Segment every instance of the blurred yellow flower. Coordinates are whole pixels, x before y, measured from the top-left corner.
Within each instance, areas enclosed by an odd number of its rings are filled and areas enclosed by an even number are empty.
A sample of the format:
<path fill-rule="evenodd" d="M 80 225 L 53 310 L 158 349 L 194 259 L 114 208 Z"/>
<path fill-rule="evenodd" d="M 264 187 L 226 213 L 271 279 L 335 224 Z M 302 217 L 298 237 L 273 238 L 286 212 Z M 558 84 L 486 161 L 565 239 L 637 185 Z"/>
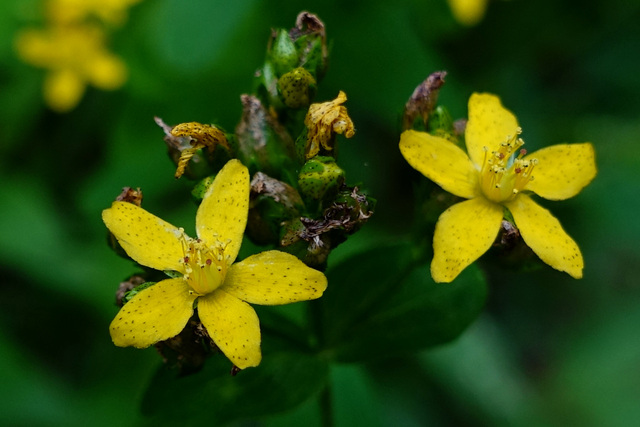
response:
<path fill-rule="evenodd" d="M 88 84 L 103 90 L 113 90 L 121 87 L 127 79 L 127 70 L 123 61 L 107 49 L 108 28 L 121 25 L 126 20 L 128 8 L 141 0 L 47 0 L 45 4 L 46 26 L 41 29 L 27 29 L 16 34 L 15 47 L 20 58 L 28 64 L 47 69 L 43 91 L 46 104 L 56 112 L 68 112 L 80 102 Z"/>
<path fill-rule="evenodd" d="M 453 205 L 440 216 L 436 226 L 433 244 L 434 254 L 430 272 L 436 282 L 451 282 L 465 268 L 487 251 L 497 236 L 505 209 L 509 210 L 525 242 L 545 263 L 576 278 L 581 278 L 584 263 L 579 247 L 550 212 L 537 204 L 527 193 L 532 192 L 549 200 L 563 200 L 577 195 L 596 176 L 595 153 L 591 143 L 554 145 L 528 155 L 520 147 L 525 143 L 518 137 L 521 131 L 514 115 L 503 107 L 498 97 L 488 94 L 473 94 L 469 101 L 469 118 L 465 133 L 467 153 L 446 139 L 415 130 L 404 131 L 400 141 L 400 150 L 409 164 L 448 192 L 468 200 Z"/>
<path fill-rule="evenodd" d="M 16 39 L 16 48 L 21 58 L 28 63 L 48 70 L 44 85 L 44 97 L 47 104 L 55 111 L 65 112 L 70 110 L 78 104 L 88 84 L 104 90 L 112 90 L 123 86 L 127 76 L 126 67 L 122 60 L 108 51 L 105 45 L 105 34 L 101 28 L 91 25 L 57 26 L 42 30 L 31 29 L 22 31 Z"/>
<path fill-rule="evenodd" d="M 261 360 L 259 319 L 250 304 L 277 305 L 319 298 L 327 287 L 327 280 L 324 274 L 308 267 L 293 255 L 273 250 L 251 256 L 240 262 L 234 263 L 239 251 L 248 216 L 250 184 L 248 169 L 237 160 L 230 160 L 219 173 L 205 194 L 196 216 L 197 239 L 189 238 L 181 228 L 177 228 L 135 205 L 124 202 L 114 202 L 112 207 L 103 211 L 103 221 L 129 256 L 142 265 L 163 271 L 172 270 L 181 273 L 182 277 L 163 280 L 141 291 L 125 304 L 111 324 L 110 331 L 114 343 L 118 346 L 130 346 L 144 348 L 179 334 L 193 314 L 196 303 L 200 320 L 217 346 L 240 369 L 259 365 Z"/>
<path fill-rule="evenodd" d="M 354 135 L 355 131 L 353 123 L 348 115 L 346 107 L 342 105 L 347 99 L 346 94 L 341 90 L 338 96 L 335 100 L 322 103 L 315 103 L 310 105 L 309 109 L 304 122 L 308 130 L 306 147 L 305 151 L 307 160 L 318 154 L 321 145 L 326 150 L 330 151 L 334 149 L 335 134 L 344 134 L 345 138 L 350 138 Z"/>
<path fill-rule="evenodd" d="M 478 23 L 484 16 L 487 6 L 488 0 L 447 0 L 452 11 L 454 18 L 460 23 L 467 26 L 472 26 Z"/>
<path fill-rule="evenodd" d="M 117 26 L 121 25 L 126 21 L 128 9 L 135 4 L 142 0 L 48 0 L 45 5 L 47 18 L 52 24 L 65 25 L 84 22 L 89 18 L 96 17 L 102 21 L 111 25 Z"/>

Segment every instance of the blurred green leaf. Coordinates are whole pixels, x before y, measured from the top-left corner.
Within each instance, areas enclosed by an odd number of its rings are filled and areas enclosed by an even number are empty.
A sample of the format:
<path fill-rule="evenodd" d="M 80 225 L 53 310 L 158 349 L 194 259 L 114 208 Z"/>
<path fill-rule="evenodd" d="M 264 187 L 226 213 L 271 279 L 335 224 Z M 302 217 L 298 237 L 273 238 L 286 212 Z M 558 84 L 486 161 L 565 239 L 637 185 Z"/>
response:
<path fill-rule="evenodd" d="M 231 365 L 223 355 L 216 355 L 208 361 L 201 372 L 185 377 L 177 377 L 177 372 L 161 367 L 151 382 L 142 402 L 142 410 L 152 425 L 200 425 L 217 425 L 228 422 L 278 413 L 296 407 L 316 393 L 324 386 L 328 373 L 328 364 L 313 354 L 306 354 L 290 350 L 269 351 L 269 346 L 263 342 L 263 359 L 260 366 L 240 372 L 234 377 L 230 375 Z"/>
<path fill-rule="evenodd" d="M 333 357 L 342 362 L 356 362 L 382 356 L 418 350 L 444 343 L 456 338 L 480 313 L 486 298 L 486 283 L 476 266 L 469 267 L 452 284 L 437 284 L 431 279 L 428 263 L 416 261 L 416 248 L 408 244 L 399 244 L 394 246 L 377 248 L 357 255 L 347 260 L 328 272 L 329 287 L 321 301 L 324 322 L 323 337 L 325 347 Z"/>

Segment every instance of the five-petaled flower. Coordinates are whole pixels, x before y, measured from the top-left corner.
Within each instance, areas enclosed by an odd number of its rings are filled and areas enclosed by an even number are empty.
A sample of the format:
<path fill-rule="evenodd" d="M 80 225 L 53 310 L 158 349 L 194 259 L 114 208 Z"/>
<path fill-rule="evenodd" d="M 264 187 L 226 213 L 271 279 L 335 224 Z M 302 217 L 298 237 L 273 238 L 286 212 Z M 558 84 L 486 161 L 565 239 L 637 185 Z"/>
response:
<path fill-rule="evenodd" d="M 44 98 L 48 106 L 58 112 L 68 112 L 80 102 L 88 84 L 104 90 L 115 90 L 123 85 L 127 77 L 126 66 L 122 60 L 107 49 L 106 33 L 102 28 L 89 24 L 79 24 L 72 26 L 56 26 L 45 29 L 28 29 L 20 32 L 16 40 L 16 48 L 21 58 L 28 63 L 48 70 L 44 83 Z"/>
<path fill-rule="evenodd" d="M 139 292 L 124 305 L 110 326 L 111 337 L 116 345 L 144 348 L 175 336 L 180 333 L 194 313 L 195 305 L 200 320 L 217 346 L 240 369 L 259 365 L 261 360 L 259 320 L 254 310 L 248 303 L 274 305 L 314 299 L 321 296 L 327 285 L 325 274 L 308 267 L 292 255 L 274 250 L 251 256 L 238 263 L 233 263 L 239 251 L 248 216 L 250 183 L 248 169 L 236 160 L 230 160 L 219 173 L 205 194 L 196 216 L 197 239 L 189 238 L 181 228 L 177 228 L 137 206 L 124 202 L 114 202 L 112 207 L 103 211 L 103 221 L 130 257 L 142 265 L 164 271 L 171 270 L 180 273 L 182 277 L 165 279 Z"/>
<path fill-rule="evenodd" d="M 352 121 L 348 115 L 346 107 L 342 105 L 347 99 L 346 94 L 341 90 L 336 99 L 327 102 L 311 104 L 305 118 L 304 122 L 308 130 L 306 147 L 305 151 L 307 160 L 319 154 L 321 145 L 326 151 L 331 151 L 334 147 L 336 134 L 343 134 L 347 138 L 351 138 L 355 133 L 355 129 Z"/>
<path fill-rule="evenodd" d="M 487 251 L 496 237 L 506 208 L 511 214 L 525 242 L 545 263 L 576 278 L 581 278 L 584 263 L 579 247 L 550 212 L 536 203 L 527 192 L 531 192 L 549 200 L 563 200 L 577 195 L 596 175 L 594 147 L 589 143 L 554 145 L 528 155 L 520 147 L 525 143 L 518 137 L 521 131 L 514 115 L 503 107 L 498 97 L 488 94 L 473 94 L 469 101 L 469 118 L 465 133 L 467 153 L 448 140 L 425 133 L 411 130 L 403 132 L 400 142 L 400 150 L 409 164 L 448 192 L 468 200 L 453 205 L 442 214 L 437 222 L 433 242 L 434 256 L 431 266 L 431 272 L 435 282 L 450 282 L 465 268 Z"/>

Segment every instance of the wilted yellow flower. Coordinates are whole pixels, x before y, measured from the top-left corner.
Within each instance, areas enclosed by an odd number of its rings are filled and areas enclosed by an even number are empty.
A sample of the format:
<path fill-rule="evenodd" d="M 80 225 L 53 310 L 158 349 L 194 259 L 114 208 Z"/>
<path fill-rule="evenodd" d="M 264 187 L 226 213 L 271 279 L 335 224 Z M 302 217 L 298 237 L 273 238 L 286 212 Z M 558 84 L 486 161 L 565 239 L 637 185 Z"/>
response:
<path fill-rule="evenodd" d="M 308 130 L 306 147 L 305 151 L 307 159 L 311 158 L 318 154 L 321 145 L 326 150 L 330 151 L 334 149 L 335 134 L 344 134 L 345 138 L 350 138 L 354 135 L 355 131 L 354 125 L 347 113 L 347 108 L 341 105 L 347 100 L 346 94 L 341 90 L 338 96 L 335 100 L 322 103 L 315 103 L 310 105 L 309 109 L 304 122 Z"/>
<path fill-rule="evenodd" d="M 16 40 L 16 48 L 21 58 L 28 63 L 48 70 L 44 85 L 44 97 L 47 104 L 54 110 L 60 112 L 69 111 L 78 104 L 88 84 L 104 90 L 113 90 L 122 86 L 127 78 L 126 66 L 121 60 L 106 49 L 104 32 L 101 28 L 91 25 L 58 26 L 43 30 L 29 29 L 20 33 Z"/>
<path fill-rule="evenodd" d="M 219 173 L 205 194 L 196 215 L 196 240 L 187 236 L 181 228 L 177 228 L 137 206 L 124 202 L 114 202 L 112 207 L 103 211 L 103 221 L 129 256 L 142 265 L 158 270 L 179 272 L 182 277 L 163 280 L 137 293 L 122 308 L 110 326 L 111 337 L 116 345 L 143 348 L 173 337 L 181 332 L 193 314 L 195 305 L 200 320 L 217 346 L 240 369 L 259 365 L 261 360 L 259 319 L 250 304 L 276 305 L 320 298 L 327 285 L 327 279 L 322 273 L 308 267 L 293 255 L 273 250 L 251 256 L 240 262 L 234 263 L 240 248 L 248 216 L 250 184 L 248 169 L 237 160 L 230 160 Z"/>
<path fill-rule="evenodd" d="M 456 20 L 462 24 L 468 26 L 472 26 L 478 23 L 484 16 L 487 6 L 488 0 L 448 0 L 449 5 Z"/>
<path fill-rule="evenodd" d="M 524 143 L 519 137 L 521 131 L 514 115 L 503 107 L 498 97 L 488 94 L 473 94 L 469 101 L 469 118 L 465 133 L 467 153 L 446 139 L 415 130 L 404 131 L 400 141 L 400 150 L 409 164 L 450 193 L 468 199 L 450 207 L 438 218 L 433 241 L 434 256 L 431 266 L 432 277 L 438 282 L 450 282 L 464 269 L 489 249 L 496 237 L 506 208 L 511 213 L 524 241 L 545 263 L 576 278 L 581 278 L 584 263 L 579 247 L 550 212 L 537 204 L 528 193 L 532 192 L 546 199 L 563 200 L 577 195 L 596 175 L 595 154 L 591 143 L 554 145 L 528 155 L 525 150 L 519 150 Z"/>
<path fill-rule="evenodd" d="M 178 137 L 185 136 L 190 138 L 190 147 L 182 150 L 178 163 L 175 177 L 178 178 L 182 176 L 189 161 L 199 149 L 206 148 L 211 152 L 215 151 L 216 146 L 221 145 L 230 150 L 230 147 L 224 132 L 215 126 L 205 124 L 201 124 L 197 122 L 189 122 L 177 125 L 173 127 L 170 133 L 173 136 Z"/>

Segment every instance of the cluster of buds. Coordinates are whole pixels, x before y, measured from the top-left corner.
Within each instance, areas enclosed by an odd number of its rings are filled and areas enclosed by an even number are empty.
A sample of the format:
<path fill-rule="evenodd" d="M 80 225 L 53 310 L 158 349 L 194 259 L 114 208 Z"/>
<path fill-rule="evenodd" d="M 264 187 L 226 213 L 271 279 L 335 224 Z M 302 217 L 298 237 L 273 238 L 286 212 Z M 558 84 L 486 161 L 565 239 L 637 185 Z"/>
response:
<path fill-rule="evenodd" d="M 330 252 L 364 224 L 373 213 L 375 202 L 356 187 L 346 185 L 346 173 L 337 163 L 338 139 L 354 137 L 355 127 L 344 104 L 348 97 L 340 90 L 335 99 L 324 102 L 315 102 L 318 85 L 326 71 L 328 58 L 324 24 L 314 15 L 303 11 L 297 18 L 295 27 L 289 30 L 272 30 L 264 65 L 256 72 L 254 93 L 240 95 L 242 111 L 239 122 L 233 131 L 228 132 L 218 125 L 193 122 L 169 125 L 156 116 L 155 120 L 162 130 L 169 155 L 176 167 L 174 177 L 195 181 L 192 195 L 197 204 L 202 201 L 222 167 L 232 159 L 238 159 L 248 169 L 250 176 L 249 208 L 245 233 L 254 243 L 294 255 L 310 267 L 324 270 Z M 154 344 L 167 363 L 178 366 L 183 374 L 199 369 L 207 355 L 218 350 L 195 314 L 181 333 L 170 339 Z M 161 280 L 157 272 L 146 269 L 143 273 L 123 282 L 118 292 L 118 304 L 122 305 L 151 283 Z M 142 194 L 128 188 L 122 195 L 123 199 L 140 206 Z M 190 284 L 191 270 L 185 266 L 183 280 Z M 112 236 L 110 243 L 115 250 L 126 256 Z M 195 262 L 197 257 L 185 256 L 184 263 Z M 198 291 L 198 282 L 190 286 L 204 295 L 208 290 Z M 216 280 L 203 280 L 212 284 Z"/>
<path fill-rule="evenodd" d="M 176 165 L 175 176 L 198 181 L 192 193 L 196 200 L 200 199 L 213 179 L 215 172 L 231 158 L 237 158 L 250 169 L 251 176 L 251 206 L 246 234 L 258 245 L 269 245 L 294 254 L 312 267 L 323 268 L 331 250 L 363 225 L 372 214 L 375 201 L 356 188 L 347 186 L 344 172 L 337 162 L 337 141 L 339 137 L 351 138 L 355 133 L 355 128 L 345 106 L 346 94 L 340 91 L 335 99 L 325 102 L 314 102 L 318 86 L 327 69 L 328 55 L 325 27 L 318 17 L 307 12 L 298 14 L 294 28 L 272 30 L 264 64 L 254 75 L 254 93 L 241 95 L 242 114 L 234 132 L 226 132 L 219 126 L 192 122 L 169 126 L 157 117 L 155 122 L 163 129 L 170 156 Z"/>

